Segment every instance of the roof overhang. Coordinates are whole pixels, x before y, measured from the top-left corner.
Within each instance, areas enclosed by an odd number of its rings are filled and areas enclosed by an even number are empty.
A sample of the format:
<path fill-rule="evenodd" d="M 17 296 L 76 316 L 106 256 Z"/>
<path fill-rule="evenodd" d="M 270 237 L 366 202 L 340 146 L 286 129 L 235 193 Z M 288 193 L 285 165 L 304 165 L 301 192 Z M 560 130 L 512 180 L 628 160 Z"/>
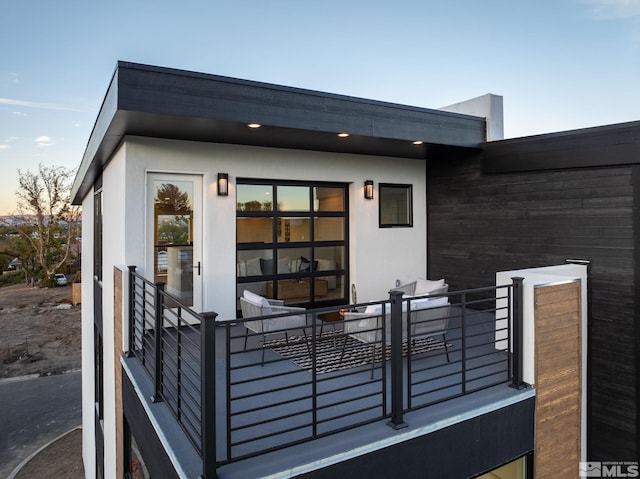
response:
<path fill-rule="evenodd" d="M 130 135 L 183 140 L 200 141 L 420 159 L 451 149 L 479 149 L 486 138 L 486 120 L 479 117 L 345 96 L 219 76 L 123 62 L 119 62 L 108 89 L 86 149 L 72 189 L 73 203 L 80 203 L 125 136 Z M 251 129 L 246 126 L 250 123 L 260 123 L 262 128 Z M 338 138 L 338 132 L 350 133 L 348 138 Z M 421 145 L 412 144 L 415 140 L 423 141 Z"/>
<path fill-rule="evenodd" d="M 483 172 L 488 173 L 503 173 L 574 168 L 597 167 L 606 167 L 640 163 L 640 121 L 636 121 L 526 137 L 490 142 L 483 145 Z"/>

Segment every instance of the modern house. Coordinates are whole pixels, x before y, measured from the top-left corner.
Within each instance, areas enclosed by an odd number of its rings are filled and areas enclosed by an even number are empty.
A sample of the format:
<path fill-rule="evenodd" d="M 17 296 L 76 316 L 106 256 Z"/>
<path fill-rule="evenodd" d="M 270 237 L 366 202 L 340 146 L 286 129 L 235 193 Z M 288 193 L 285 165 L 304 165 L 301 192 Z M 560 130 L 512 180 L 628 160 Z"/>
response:
<path fill-rule="evenodd" d="M 575 477 L 580 460 L 633 461 L 638 452 L 636 376 L 640 346 L 636 315 L 637 268 L 635 258 L 640 123 L 514 140 L 502 140 L 501 98 L 490 95 L 438 111 L 191 72 L 120 62 L 113 76 L 73 186 L 74 203 L 83 206 L 83 456 L 87 477 L 337 477 L 387 477 L 400 471 L 404 477 Z M 409 296 L 390 290 L 410 284 L 416 281 Z M 435 290 L 418 278 L 444 279 Z"/>

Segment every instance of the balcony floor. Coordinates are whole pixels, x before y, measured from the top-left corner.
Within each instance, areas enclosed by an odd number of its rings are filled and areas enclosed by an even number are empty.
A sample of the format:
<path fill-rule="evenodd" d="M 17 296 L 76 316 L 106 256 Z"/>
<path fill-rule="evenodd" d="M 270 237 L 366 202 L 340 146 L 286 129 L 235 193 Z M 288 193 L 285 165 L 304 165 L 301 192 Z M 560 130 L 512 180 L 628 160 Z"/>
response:
<path fill-rule="evenodd" d="M 462 396 L 461 334 L 459 326 L 452 322 L 446 341 L 451 344 L 451 356 L 448 362 L 443 351 L 427 352 L 411 364 L 414 372 L 421 363 L 429 366 L 420 374 L 420 394 L 415 400 L 435 404 L 405 413 L 406 429 L 395 430 L 388 426 L 384 415 L 390 413 L 390 386 L 382 381 L 383 371 L 378 363 L 371 380 L 371 365 L 317 375 L 316 393 L 327 392 L 315 404 L 308 396 L 312 374 L 268 348 L 265 349 L 265 365 L 260 365 L 262 349 L 259 336 L 250 337 L 247 352 L 243 352 L 244 326 L 238 324 L 229 328 L 232 350 L 239 353 L 231 356 L 233 365 L 237 367 L 231 380 L 238 383 L 233 389 L 234 397 L 243 396 L 230 407 L 235 411 L 248 411 L 234 417 L 233 457 L 251 455 L 257 450 L 276 448 L 271 452 L 223 465 L 218 470 L 219 478 L 288 477 L 319 468 L 419 436 L 531 397 L 534 393 L 532 389 L 516 390 L 504 383 L 481 389 L 497 381 L 491 374 L 502 374 L 496 364 L 506 361 L 505 352 L 495 350 L 487 339 L 494 336 L 494 324 L 486 312 L 470 317 L 468 326 L 477 328 L 471 339 L 466 340 L 466 351 L 475 346 L 478 359 L 466 361 L 465 376 L 468 388 L 480 390 Z M 164 431 L 162 436 L 189 478 L 200 473 L 200 459 L 164 403 L 151 403 L 152 383 L 136 358 L 122 361 L 158 427 Z M 227 343 L 223 326 L 216 329 L 216 402 L 217 458 L 225 463 L 227 450 Z M 344 431 L 283 448 L 282 441 L 304 440 L 310 433 L 310 418 L 315 412 L 319 434 L 344 427 Z M 357 391 L 357 399 L 341 403 L 340 398 L 346 388 L 350 395 Z M 242 427 L 272 417 L 277 421 Z M 407 375 L 407 359 L 403 363 L 403 375 Z M 341 346 L 339 335 L 334 345 L 339 350 Z M 192 395 L 199 398 L 199 390 L 192 390 Z M 387 382 L 391 364 L 387 361 Z M 349 425 L 369 421 L 356 427 Z M 386 412 L 381 406 L 386 401 Z"/>

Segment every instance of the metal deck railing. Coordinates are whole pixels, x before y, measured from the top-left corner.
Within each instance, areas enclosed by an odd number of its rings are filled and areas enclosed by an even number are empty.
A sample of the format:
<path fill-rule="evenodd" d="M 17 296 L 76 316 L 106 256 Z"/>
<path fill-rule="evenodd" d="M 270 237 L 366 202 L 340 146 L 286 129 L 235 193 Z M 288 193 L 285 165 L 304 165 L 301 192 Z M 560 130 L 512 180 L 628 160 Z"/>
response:
<path fill-rule="evenodd" d="M 389 300 L 347 306 L 303 311 L 306 326 L 280 330 L 271 334 L 255 333 L 244 326 L 247 321 L 271 321 L 301 313 L 279 314 L 265 317 L 216 322 L 216 313 L 196 313 L 164 290 L 164 283 L 151 283 L 130 267 L 129 290 L 129 356 L 138 358 L 154 385 L 154 402 L 163 400 L 203 460 L 203 477 L 214 477 L 216 468 L 226 464 L 334 434 L 376 421 L 387 420 L 394 427 L 402 427 L 404 413 L 500 384 L 517 386 L 522 383 L 518 335 L 520 282 L 494 287 L 447 293 L 438 296 L 448 298 L 448 305 L 440 307 L 447 313 L 447 327 L 443 334 L 423 333 L 432 319 L 422 317 L 415 308 L 421 298 L 403 298 L 401 293 L 391 291 Z M 369 334 L 373 341 L 362 341 L 362 335 L 353 334 L 354 324 L 373 317 L 378 320 L 358 330 Z M 378 315 L 364 312 L 378 306 Z M 496 313 L 507 321 L 496 322 Z M 345 311 L 361 312 L 350 317 Z"/>

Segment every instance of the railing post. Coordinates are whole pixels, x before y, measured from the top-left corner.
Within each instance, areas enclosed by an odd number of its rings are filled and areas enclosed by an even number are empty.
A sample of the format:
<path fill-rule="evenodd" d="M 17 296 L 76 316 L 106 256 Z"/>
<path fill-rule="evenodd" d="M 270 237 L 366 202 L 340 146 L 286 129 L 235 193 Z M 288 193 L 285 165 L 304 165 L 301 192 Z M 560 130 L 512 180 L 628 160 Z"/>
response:
<path fill-rule="evenodd" d="M 462 292 L 460 302 L 461 311 L 460 315 L 461 325 L 461 371 L 462 391 L 463 395 L 467 393 L 467 387 L 466 383 L 467 377 L 467 334 L 466 325 L 467 327 L 466 318 L 466 308 L 467 296 L 466 292 Z"/>
<path fill-rule="evenodd" d="M 216 377 L 215 368 L 215 318 L 219 315 L 214 312 L 201 313 L 202 318 L 201 329 L 201 426 L 202 473 L 201 479 L 214 479 L 216 475 L 216 425 L 215 416 L 216 412 L 215 403 Z"/>
<path fill-rule="evenodd" d="M 162 338 L 163 314 L 164 306 L 163 308 L 164 297 L 162 293 L 164 292 L 165 283 L 161 282 L 155 283 L 154 307 L 155 305 L 154 318 L 154 393 L 151 399 L 154 403 L 162 401 Z"/>
<path fill-rule="evenodd" d="M 128 304 L 129 308 L 128 313 L 128 321 L 129 335 L 127 357 L 134 357 L 135 341 L 135 274 L 136 266 L 128 266 L 129 273 L 128 282 L 128 297 L 129 299 Z"/>
<path fill-rule="evenodd" d="M 402 320 L 402 291 L 390 291 L 391 315 L 391 419 L 387 424 L 394 429 L 400 429 L 408 426 L 403 419 L 403 363 L 402 348 L 403 336 L 402 331 L 403 327 Z M 383 337 L 382 354 L 385 354 L 385 339 Z"/>
<path fill-rule="evenodd" d="M 527 386 L 523 379 L 523 284 L 524 278 L 520 277 L 513 277 L 513 299 L 512 304 L 513 338 L 511 338 L 513 359 L 513 377 L 510 386 L 517 389 L 522 389 Z"/>

